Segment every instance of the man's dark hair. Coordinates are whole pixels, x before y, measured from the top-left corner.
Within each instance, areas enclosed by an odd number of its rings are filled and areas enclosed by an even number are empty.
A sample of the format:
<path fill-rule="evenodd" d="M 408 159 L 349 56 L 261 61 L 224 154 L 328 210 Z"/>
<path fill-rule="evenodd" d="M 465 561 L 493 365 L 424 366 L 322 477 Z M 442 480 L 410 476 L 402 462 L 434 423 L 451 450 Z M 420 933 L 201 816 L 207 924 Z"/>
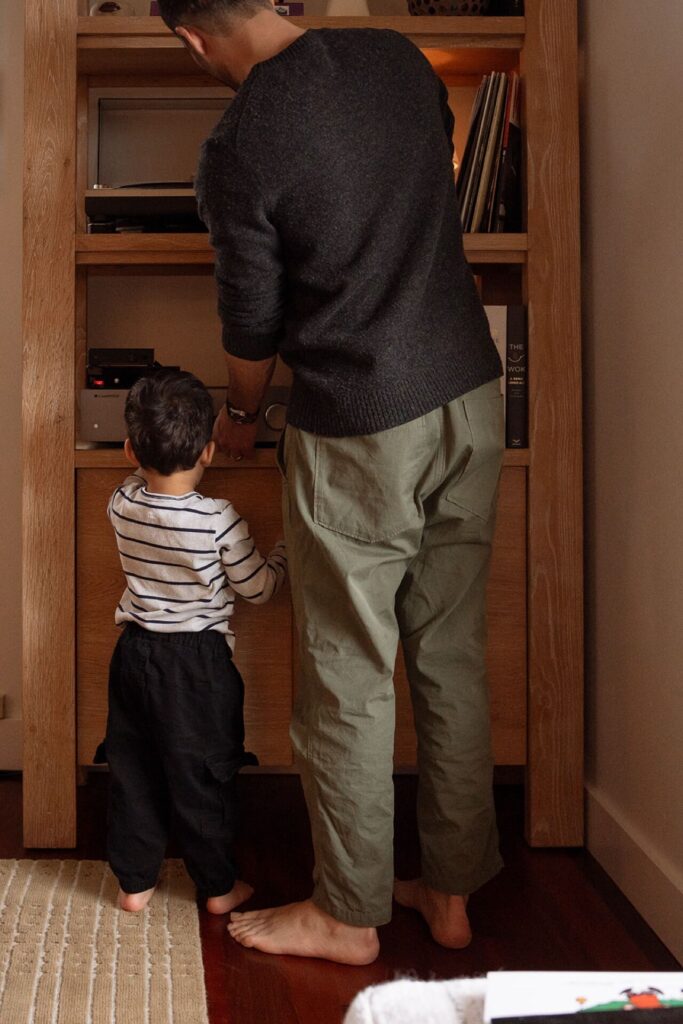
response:
<path fill-rule="evenodd" d="M 273 7 L 269 0 L 159 0 L 159 9 L 162 17 L 168 27 L 174 32 L 179 25 L 193 25 L 218 35 L 222 33 L 228 24 L 236 18 L 251 17 L 260 10 Z"/>
<path fill-rule="evenodd" d="M 190 373 L 174 370 L 162 370 L 135 382 L 129 393 L 125 408 L 125 418 L 131 444 L 141 466 L 165 475 L 193 468 L 204 448 L 212 437 L 214 415 L 212 399 L 203 383 Z"/>

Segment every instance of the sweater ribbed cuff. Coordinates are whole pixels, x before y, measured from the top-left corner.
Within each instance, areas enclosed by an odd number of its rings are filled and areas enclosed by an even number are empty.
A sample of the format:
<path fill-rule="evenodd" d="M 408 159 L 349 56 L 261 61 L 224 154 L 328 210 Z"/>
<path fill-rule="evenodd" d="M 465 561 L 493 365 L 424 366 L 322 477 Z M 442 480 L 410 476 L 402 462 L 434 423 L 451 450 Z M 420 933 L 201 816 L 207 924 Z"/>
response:
<path fill-rule="evenodd" d="M 277 354 L 280 331 L 264 334 L 251 334 L 237 330 L 231 327 L 223 327 L 222 340 L 223 347 L 227 353 L 235 357 L 251 361 L 258 361 L 271 358 Z"/>

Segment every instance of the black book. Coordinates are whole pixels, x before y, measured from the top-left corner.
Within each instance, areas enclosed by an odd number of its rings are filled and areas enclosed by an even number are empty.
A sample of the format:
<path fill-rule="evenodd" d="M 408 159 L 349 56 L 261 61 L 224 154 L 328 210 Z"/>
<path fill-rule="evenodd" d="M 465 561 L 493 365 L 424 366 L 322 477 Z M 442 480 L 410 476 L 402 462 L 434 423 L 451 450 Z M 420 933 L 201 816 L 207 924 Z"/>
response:
<path fill-rule="evenodd" d="M 486 146 L 490 129 L 497 84 L 498 84 L 498 73 L 494 72 L 488 77 L 482 105 L 482 111 L 477 128 L 476 138 L 474 144 L 471 169 L 466 186 L 466 190 L 461 209 L 464 232 L 469 232 L 478 188 Z"/>
<path fill-rule="evenodd" d="M 503 141 L 504 149 L 502 156 L 496 191 L 494 215 L 492 219 L 492 227 L 495 232 L 517 232 L 522 230 L 521 188 L 521 165 L 522 145 L 521 130 L 519 120 L 520 94 L 519 80 L 515 75 L 513 86 L 515 91 L 507 127 L 507 139 Z"/>
<path fill-rule="evenodd" d="M 506 89 L 504 109 L 501 121 L 496 153 L 495 165 L 491 180 L 483 230 L 493 232 L 496 219 L 496 203 L 503 159 L 507 146 L 509 131 L 510 114 L 515 100 L 517 81 L 517 75 L 506 75 Z"/>
<path fill-rule="evenodd" d="M 508 100 L 510 91 L 510 83 L 506 74 L 501 74 L 499 104 L 492 127 L 491 145 L 487 178 L 485 187 L 483 204 L 477 224 L 473 229 L 482 232 L 487 232 L 491 230 L 491 213 L 495 200 L 496 185 L 499 171 Z"/>
<path fill-rule="evenodd" d="M 508 306 L 507 313 L 506 366 L 506 448 L 523 449 L 528 447 L 528 354 L 526 320 L 526 309 L 522 306 Z"/>
<path fill-rule="evenodd" d="M 472 157 L 476 135 L 483 105 L 483 97 L 485 92 L 487 79 L 483 79 L 480 85 L 473 104 L 470 123 L 463 156 L 458 171 L 456 183 L 456 194 L 461 207 L 463 200 L 472 164 Z"/>

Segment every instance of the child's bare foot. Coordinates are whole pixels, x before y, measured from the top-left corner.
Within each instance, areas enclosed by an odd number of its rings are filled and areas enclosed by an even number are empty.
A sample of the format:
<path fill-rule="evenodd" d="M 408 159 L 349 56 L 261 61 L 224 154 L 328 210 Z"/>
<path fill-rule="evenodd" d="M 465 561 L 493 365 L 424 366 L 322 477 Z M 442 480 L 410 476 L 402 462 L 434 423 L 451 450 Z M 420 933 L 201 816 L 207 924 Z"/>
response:
<path fill-rule="evenodd" d="M 436 942 L 448 948 L 455 949 L 465 948 L 471 942 L 472 934 L 466 910 L 468 896 L 452 895 L 435 890 L 427 886 L 421 878 L 409 881 L 394 880 L 394 898 L 399 905 L 417 910 L 425 919 Z"/>
<path fill-rule="evenodd" d="M 207 898 L 206 908 L 210 913 L 218 915 L 226 914 L 250 898 L 254 891 L 252 886 L 242 880 L 237 880 L 230 892 L 221 896 Z"/>
<path fill-rule="evenodd" d="M 320 958 L 351 965 L 365 965 L 374 961 L 379 953 L 379 945 L 376 929 L 352 926 L 338 921 L 320 909 L 310 899 L 302 902 L 272 909 L 232 914 L 228 930 L 232 937 L 243 946 L 274 954 L 287 954 Z"/>
<path fill-rule="evenodd" d="M 119 889 L 119 905 L 124 911 L 131 912 L 138 912 L 144 909 L 149 902 L 154 891 L 154 887 L 138 893 L 128 894 Z"/>

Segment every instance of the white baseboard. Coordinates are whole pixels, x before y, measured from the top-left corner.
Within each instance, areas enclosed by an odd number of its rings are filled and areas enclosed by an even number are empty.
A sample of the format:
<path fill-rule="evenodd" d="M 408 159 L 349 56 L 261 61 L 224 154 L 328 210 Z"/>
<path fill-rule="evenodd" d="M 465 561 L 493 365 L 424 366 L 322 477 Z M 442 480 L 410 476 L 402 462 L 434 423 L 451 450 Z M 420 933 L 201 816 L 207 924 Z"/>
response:
<path fill-rule="evenodd" d="M 587 785 L 586 789 L 587 803 L 587 848 L 676 958 L 683 963 L 683 875 L 680 868 L 667 862 L 665 858 L 661 857 L 648 841 L 635 830 L 604 797 L 595 786 Z"/>

